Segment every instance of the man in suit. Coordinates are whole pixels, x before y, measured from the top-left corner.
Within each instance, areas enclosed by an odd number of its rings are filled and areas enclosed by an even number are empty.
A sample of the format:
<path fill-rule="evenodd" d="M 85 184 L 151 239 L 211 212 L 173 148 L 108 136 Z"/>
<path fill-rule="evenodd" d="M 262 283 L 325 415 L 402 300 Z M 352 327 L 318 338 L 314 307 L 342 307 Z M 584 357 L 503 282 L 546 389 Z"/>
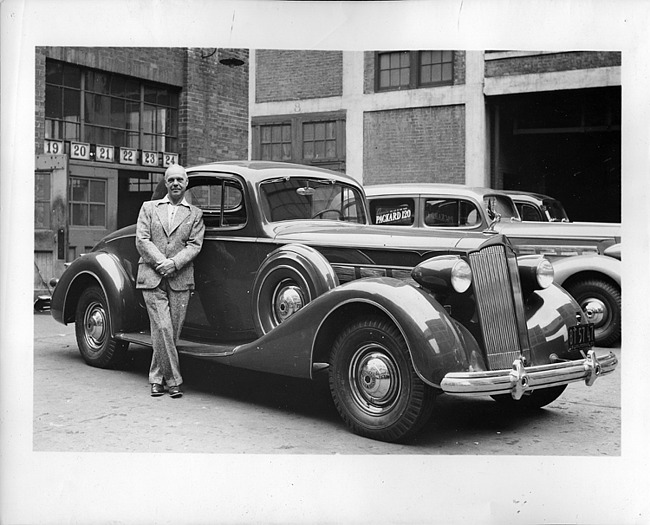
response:
<path fill-rule="evenodd" d="M 136 287 L 142 291 L 150 320 L 153 352 L 149 375 L 152 396 L 157 397 L 164 394 L 164 384 L 166 382 L 170 396 L 176 398 L 182 396 L 182 381 L 176 344 L 184 321 L 191 292 L 194 286 L 193 260 L 201 250 L 205 230 L 201 210 L 189 203 L 185 197 L 188 181 L 186 171 L 182 166 L 174 164 L 167 169 L 165 175 L 166 194 L 164 198 L 145 202 L 140 210 L 136 230 L 136 246 L 140 256 Z"/>

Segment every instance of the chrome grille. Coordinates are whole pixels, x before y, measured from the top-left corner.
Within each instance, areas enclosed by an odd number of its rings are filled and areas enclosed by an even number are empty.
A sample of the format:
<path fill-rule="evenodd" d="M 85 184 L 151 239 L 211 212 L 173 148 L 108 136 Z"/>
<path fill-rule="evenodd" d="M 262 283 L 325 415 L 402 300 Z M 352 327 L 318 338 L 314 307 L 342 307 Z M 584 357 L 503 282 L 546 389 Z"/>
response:
<path fill-rule="evenodd" d="M 519 301 L 515 302 L 513 295 L 513 289 L 520 293 L 519 276 L 514 265 L 512 271 L 507 259 L 504 245 L 494 245 L 470 254 L 469 258 L 473 276 L 473 280 L 477 306 L 483 334 L 489 369 L 494 370 L 511 368 L 513 361 L 521 355 L 521 344 L 519 336 L 516 307 Z"/>

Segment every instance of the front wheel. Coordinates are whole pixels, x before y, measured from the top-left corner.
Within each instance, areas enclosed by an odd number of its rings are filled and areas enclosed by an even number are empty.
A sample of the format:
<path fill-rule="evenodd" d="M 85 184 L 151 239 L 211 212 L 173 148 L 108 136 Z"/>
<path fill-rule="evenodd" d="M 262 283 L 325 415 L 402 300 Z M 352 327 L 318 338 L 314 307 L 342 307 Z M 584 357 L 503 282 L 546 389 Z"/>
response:
<path fill-rule="evenodd" d="M 585 279 L 570 285 L 566 288 L 578 303 L 586 315 L 589 322 L 594 324 L 596 346 L 610 347 L 620 342 L 621 334 L 621 293 L 619 288 L 612 284 L 598 279 Z"/>
<path fill-rule="evenodd" d="M 117 340 L 110 335 L 110 317 L 106 298 L 101 288 L 97 286 L 91 286 L 83 291 L 77 305 L 75 319 L 75 330 L 78 347 L 83 358 L 87 364 L 101 368 L 112 368 L 122 361 L 128 347 L 128 342 Z"/>
<path fill-rule="evenodd" d="M 561 386 L 547 388 L 526 392 L 519 400 L 515 400 L 510 394 L 504 394 L 492 396 L 495 400 L 511 409 L 522 410 L 526 411 L 539 409 L 549 404 L 557 399 L 564 391 L 567 385 L 559 385 Z"/>
<path fill-rule="evenodd" d="M 355 433 L 369 438 L 390 442 L 400 441 L 414 434 L 428 419 L 432 411 L 435 394 L 434 389 L 423 382 L 416 374 L 404 339 L 395 326 L 382 318 L 376 317 L 353 322 L 336 338 L 330 358 L 329 377 L 330 390 L 335 406 L 346 425 Z"/>

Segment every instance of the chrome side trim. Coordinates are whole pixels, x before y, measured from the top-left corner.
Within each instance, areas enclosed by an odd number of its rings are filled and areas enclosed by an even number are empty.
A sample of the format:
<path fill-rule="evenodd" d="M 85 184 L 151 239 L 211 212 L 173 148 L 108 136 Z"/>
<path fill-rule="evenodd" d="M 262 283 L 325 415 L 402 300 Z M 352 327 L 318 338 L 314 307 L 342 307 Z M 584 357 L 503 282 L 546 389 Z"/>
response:
<path fill-rule="evenodd" d="M 591 386 L 598 377 L 605 375 L 614 371 L 618 363 L 616 355 L 611 352 L 598 358 L 594 350 L 590 350 L 586 358 L 582 360 L 569 361 L 537 366 L 525 367 L 520 359 L 515 360 L 510 370 L 472 372 L 459 372 L 446 374 L 441 384 L 442 390 L 446 393 L 467 395 L 471 396 L 480 395 L 494 395 L 510 393 L 514 399 L 519 399 L 526 391 L 557 386 L 583 380 L 587 386 Z"/>

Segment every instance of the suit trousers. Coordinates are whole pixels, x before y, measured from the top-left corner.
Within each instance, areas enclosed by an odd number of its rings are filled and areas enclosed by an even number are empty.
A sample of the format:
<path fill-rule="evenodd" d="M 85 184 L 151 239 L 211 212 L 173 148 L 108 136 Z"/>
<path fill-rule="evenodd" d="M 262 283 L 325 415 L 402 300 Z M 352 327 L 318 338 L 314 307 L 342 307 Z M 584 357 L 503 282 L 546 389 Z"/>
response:
<path fill-rule="evenodd" d="M 168 280 L 164 277 L 155 289 L 142 289 L 143 295 L 150 319 L 151 332 L 153 347 L 153 352 L 149 375 L 149 382 L 161 384 L 165 383 L 169 386 L 178 386 L 183 382 L 180 370 L 178 353 L 176 346 L 185 318 L 191 290 L 174 291 L 169 285 Z"/>

